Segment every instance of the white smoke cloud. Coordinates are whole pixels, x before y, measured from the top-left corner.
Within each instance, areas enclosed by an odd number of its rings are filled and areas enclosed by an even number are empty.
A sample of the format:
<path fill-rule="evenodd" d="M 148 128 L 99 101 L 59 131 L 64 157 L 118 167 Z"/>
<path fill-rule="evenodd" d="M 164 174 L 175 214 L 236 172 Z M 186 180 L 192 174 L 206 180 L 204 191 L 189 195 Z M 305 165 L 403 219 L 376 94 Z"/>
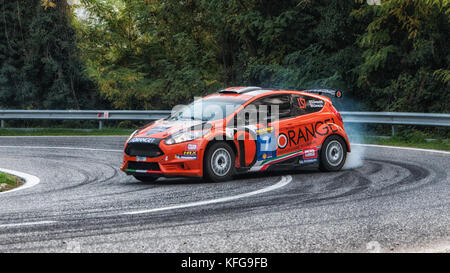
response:
<path fill-rule="evenodd" d="M 365 146 L 357 145 L 351 145 L 357 143 L 364 143 L 364 137 L 365 133 L 361 125 L 357 124 L 345 124 L 345 129 L 348 135 L 351 147 L 351 152 L 347 154 L 347 159 L 343 169 L 353 169 L 361 167 L 363 165 L 365 156 L 366 148 Z"/>

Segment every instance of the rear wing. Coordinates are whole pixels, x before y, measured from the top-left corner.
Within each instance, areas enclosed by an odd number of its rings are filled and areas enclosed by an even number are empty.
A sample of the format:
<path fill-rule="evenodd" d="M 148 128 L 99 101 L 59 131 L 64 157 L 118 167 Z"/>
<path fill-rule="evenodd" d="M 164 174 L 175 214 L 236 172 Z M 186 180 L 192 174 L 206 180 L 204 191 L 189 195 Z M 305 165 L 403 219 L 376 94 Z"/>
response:
<path fill-rule="evenodd" d="M 328 95 L 334 97 L 341 98 L 343 94 L 342 91 L 333 89 L 308 89 L 306 90 L 299 90 L 302 92 L 311 93 L 321 95 Z"/>

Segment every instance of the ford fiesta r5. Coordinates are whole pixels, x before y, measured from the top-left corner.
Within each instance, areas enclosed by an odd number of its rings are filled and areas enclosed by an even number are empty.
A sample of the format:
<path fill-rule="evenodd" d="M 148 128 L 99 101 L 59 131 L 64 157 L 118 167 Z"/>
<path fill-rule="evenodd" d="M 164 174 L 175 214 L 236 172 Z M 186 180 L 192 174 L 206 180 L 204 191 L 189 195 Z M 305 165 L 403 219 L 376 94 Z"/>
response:
<path fill-rule="evenodd" d="M 342 93 L 336 90 L 322 89 L 298 91 L 265 89 L 257 87 L 231 87 L 216 93 L 197 100 L 173 113 L 168 117 L 154 122 L 134 132 L 125 143 L 122 171 L 142 181 L 153 181 L 162 176 L 202 177 L 214 181 L 227 181 L 236 173 L 263 171 L 294 169 L 304 166 L 317 166 L 323 171 L 339 171 L 345 163 L 347 154 L 351 149 L 341 115 L 333 106 L 331 100 L 321 94 L 341 97 Z"/>

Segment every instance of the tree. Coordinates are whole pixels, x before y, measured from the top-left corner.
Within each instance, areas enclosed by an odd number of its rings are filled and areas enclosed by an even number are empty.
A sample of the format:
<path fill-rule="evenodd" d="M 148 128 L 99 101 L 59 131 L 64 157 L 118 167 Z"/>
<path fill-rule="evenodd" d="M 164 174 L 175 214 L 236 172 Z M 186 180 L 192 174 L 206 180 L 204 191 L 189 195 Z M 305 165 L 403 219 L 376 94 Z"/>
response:
<path fill-rule="evenodd" d="M 450 108 L 450 91 L 449 87 L 450 77 L 450 59 L 449 50 L 450 32 L 449 15 L 450 6 L 448 1 L 426 0 L 414 1 L 410 0 L 382 1 L 381 6 L 364 6 L 352 13 L 362 21 L 369 21 L 367 31 L 359 38 L 358 43 L 364 50 L 362 56 L 365 60 L 357 67 L 358 79 L 357 83 L 361 91 L 359 98 L 366 97 L 371 102 L 374 110 L 425 112 L 448 112 Z"/>
<path fill-rule="evenodd" d="M 76 44 L 75 32 L 71 24 L 72 15 L 70 8 L 64 0 L 54 0 L 48 3 L 48 8 L 39 0 L 0 0 L 1 5 L 0 10 L 0 23 L 1 27 L 0 36 L 0 51 L 0 106 L 7 108 L 38 109 L 60 109 L 65 108 L 72 109 L 89 108 L 96 104 L 97 98 L 93 85 L 83 72 L 83 67 Z"/>
<path fill-rule="evenodd" d="M 95 1 L 85 2 L 84 6 L 89 12 L 89 17 L 79 21 L 79 35 L 83 42 L 80 46 L 88 65 L 89 74 L 96 82 L 102 95 L 113 103 L 116 108 L 125 109 L 146 109 L 167 108 L 179 103 L 183 103 L 210 90 L 217 90 L 220 70 L 220 66 L 215 62 L 215 45 L 212 41 L 211 30 L 204 24 L 206 15 L 196 1 L 185 1 L 181 2 L 167 1 L 124 0 L 122 1 Z"/>

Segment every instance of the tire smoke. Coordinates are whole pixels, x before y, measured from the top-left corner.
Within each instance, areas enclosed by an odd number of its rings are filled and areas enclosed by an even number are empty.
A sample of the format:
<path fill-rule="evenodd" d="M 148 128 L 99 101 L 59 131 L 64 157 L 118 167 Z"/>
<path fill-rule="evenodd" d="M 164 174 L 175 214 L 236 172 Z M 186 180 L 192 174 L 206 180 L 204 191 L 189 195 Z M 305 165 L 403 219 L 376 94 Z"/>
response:
<path fill-rule="evenodd" d="M 351 152 L 347 154 L 346 162 L 343 167 L 343 169 L 353 169 L 358 168 L 362 166 L 364 162 L 365 153 L 366 149 L 364 146 L 356 145 L 351 144 L 358 143 L 364 143 L 364 137 L 363 131 L 361 125 L 355 124 L 346 124 L 345 129 L 348 135 L 351 147 Z"/>
<path fill-rule="evenodd" d="M 357 143 L 361 143 L 361 144 L 365 142 L 365 136 L 367 135 L 366 128 L 362 124 L 352 123 L 344 123 L 345 130 L 349 138 L 350 143 L 351 147 L 351 152 L 347 156 L 346 162 L 343 169 L 354 169 L 363 166 L 366 149 L 366 147 L 358 145 L 351 145 Z M 344 93 L 344 97 L 340 99 L 333 99 L 333 105 L 340 111 L 366 111 L 366 106 L 357 100 L 349 96 Z"/>

